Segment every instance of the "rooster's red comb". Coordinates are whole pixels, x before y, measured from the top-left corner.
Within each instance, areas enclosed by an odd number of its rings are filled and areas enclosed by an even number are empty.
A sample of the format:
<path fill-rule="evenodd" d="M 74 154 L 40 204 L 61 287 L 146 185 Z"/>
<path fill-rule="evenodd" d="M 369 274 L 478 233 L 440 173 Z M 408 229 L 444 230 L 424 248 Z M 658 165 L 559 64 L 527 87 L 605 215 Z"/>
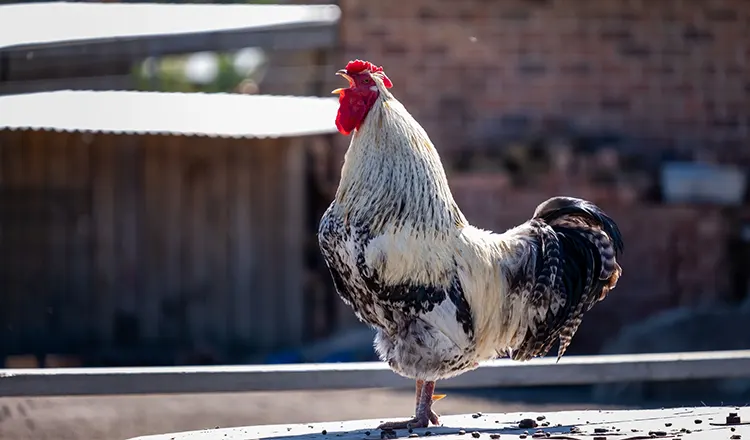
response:
<path fill-rule="evenodd" d="M 367 71 L 371 73 L 378 73 L 382 77 L 384 84 L 387 88 L 391 88 L 393 85 L 389 78 L 386 75 L 382 67 L 376 65 L 368 61 L 357 59 L 348 62 L 345 69 L 348 75 L 352 75 L 361 73 Z"/>

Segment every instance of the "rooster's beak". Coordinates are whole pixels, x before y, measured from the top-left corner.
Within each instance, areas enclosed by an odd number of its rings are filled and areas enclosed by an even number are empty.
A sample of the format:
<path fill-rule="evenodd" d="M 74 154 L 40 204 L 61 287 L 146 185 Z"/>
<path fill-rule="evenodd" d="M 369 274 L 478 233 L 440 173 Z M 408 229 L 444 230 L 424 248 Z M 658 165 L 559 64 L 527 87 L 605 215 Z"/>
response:
<path fill-rule="evenodd" d="M 345 69 L 341 69 L 336 72 L 336 75 L 342 76 L 343 77 L 349 81 L 350 87 L 353 83 L 353 80 L 347 73 Z M 346 89 L 344 88 L 339 88 L 334 90 L 330 93 L 335 94 L 340 94 Z"/>

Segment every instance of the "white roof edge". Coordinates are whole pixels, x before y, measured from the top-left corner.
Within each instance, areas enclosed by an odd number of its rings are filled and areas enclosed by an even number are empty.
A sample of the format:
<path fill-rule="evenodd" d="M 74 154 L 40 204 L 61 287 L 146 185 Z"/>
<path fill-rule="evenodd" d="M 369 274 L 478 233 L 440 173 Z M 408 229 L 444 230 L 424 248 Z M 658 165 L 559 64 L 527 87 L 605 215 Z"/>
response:
<path fill-rule="evenodd" d="M 43 2 L 0 5 L 0 48 L 11 49 L 65 43 L 78 43 L 102 41 L 117 39 L 131 39 L 201 33 L 238 31 L 279 27 L 284 28 L 299 26 L 334 24 L 339 20 L 341 12 L 337 5 L 286 5 L 207 4 L 104 3 Z"/>
<path fill-rule="evenodd" d="M 60 91 L 0 96 L 0 130 L 32 130 L 126 134 L 157 134 L 241 138 L 270 138 L 328 134 L 336 132 L 334 121 L 338 106 L 337 98 L 261 95 L 149 92 L 125 91 L 79 91 L 65 90 Z"/>

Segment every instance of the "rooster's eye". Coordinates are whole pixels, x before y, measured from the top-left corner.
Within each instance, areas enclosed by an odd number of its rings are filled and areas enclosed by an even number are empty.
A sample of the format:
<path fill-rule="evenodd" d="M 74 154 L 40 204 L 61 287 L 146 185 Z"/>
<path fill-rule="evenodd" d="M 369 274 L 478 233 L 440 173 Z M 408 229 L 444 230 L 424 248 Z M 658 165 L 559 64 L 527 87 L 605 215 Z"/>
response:
<path fill-rule="evenodd" d="M 363 83 L 365 84 L 369 84 L 371 83 L 371 79 L 369 78 L 365 78 L 364 80 L 363 78 Z"/>

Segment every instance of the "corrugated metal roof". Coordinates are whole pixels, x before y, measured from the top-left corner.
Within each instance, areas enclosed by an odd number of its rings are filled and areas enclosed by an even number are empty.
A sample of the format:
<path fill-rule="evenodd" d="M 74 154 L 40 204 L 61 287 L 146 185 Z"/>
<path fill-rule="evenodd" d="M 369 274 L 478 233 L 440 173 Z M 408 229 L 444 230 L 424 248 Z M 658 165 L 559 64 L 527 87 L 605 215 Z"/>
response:
<path fill-rule="evenodd" d="M 222 137 L 250 137 L 254 138 L 279 137 L 332 133 L 336 131 L 334 123 L 339 101 L 335 98 L 226 94 L 179 93 L 119 91 L 57 91 L 29 94 L 0 96 L 0 129 L 23 129 L 140 134 L 171 134 Z"/>
<path fill-rule="evenodd" d="M 46 3 L 18 4 L 0 6 L 0 48 L 19 47 L 33 47 L 48 44 L 97 40 L 129 39 L 160 35 L 186 34 L 260 28 L 290 27 L 310 25 L 333 24 L 339 19 L 340 11 L 336 5 L 270 5 L 162 4 L 80 3 L 50 2 Z"/>

